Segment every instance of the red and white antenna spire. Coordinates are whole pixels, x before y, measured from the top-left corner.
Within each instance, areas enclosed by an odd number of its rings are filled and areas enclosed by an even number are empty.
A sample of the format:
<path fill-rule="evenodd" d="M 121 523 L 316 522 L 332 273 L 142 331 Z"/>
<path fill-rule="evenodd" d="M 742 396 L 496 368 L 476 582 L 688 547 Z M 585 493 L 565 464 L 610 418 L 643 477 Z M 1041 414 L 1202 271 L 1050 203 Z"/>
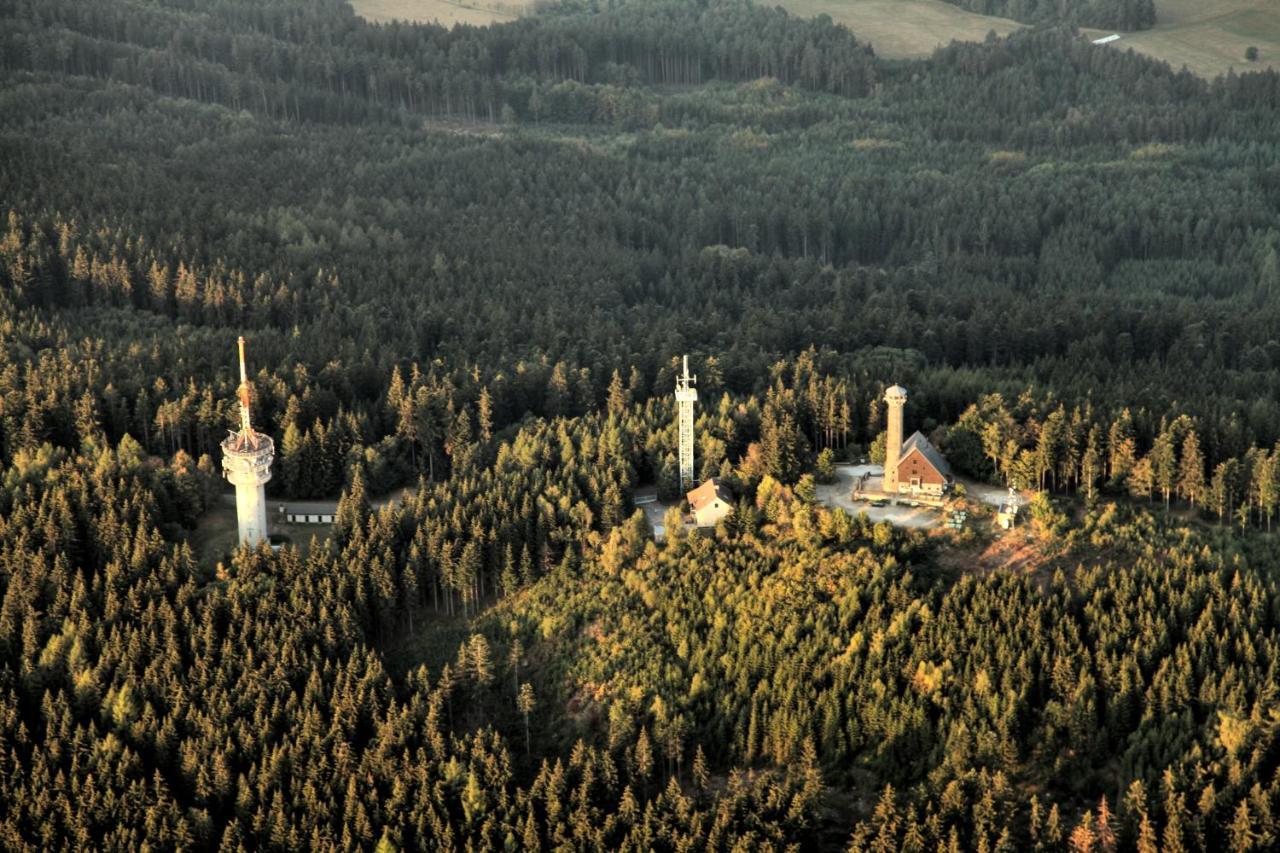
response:
<path fill-rule="evenodd" d="M 250 416 L 250 393 L 245 362 L 245 338 L 241 335 L 238 340 L 239 354 L 240 385 L 238 391 L 241 410 L 241 432 L 247 435 L 252 435 L 252 430 Z"/>

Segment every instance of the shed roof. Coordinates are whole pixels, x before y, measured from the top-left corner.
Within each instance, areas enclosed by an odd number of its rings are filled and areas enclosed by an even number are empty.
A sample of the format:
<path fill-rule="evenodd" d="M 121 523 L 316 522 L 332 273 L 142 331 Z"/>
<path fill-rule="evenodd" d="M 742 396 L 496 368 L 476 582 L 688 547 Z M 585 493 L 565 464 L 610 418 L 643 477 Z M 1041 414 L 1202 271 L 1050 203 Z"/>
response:
<path fill-rule="evenodd" d="M 294 501 L 281 504 L 284 514 L 335 514 L 337 510 L 337 503 L 330 501 Z"/>

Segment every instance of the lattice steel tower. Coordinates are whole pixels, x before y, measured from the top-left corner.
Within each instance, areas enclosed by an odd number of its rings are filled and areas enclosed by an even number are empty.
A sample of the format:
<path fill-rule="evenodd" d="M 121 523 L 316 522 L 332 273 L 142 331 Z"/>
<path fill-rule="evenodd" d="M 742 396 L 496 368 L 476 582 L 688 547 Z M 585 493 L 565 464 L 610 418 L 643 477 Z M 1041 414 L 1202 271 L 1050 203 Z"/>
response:
<path fill-rule="evenodd" d="M 688 359 L 686 354 L 683 358 L 683 374 L 677 377 L 675 394 L 678 405 L 679 443 L 679 467 L 681 488 L 682 492 L 692 488 L 694 481 L 694 404 L 697 399 L 696 377 L 690 376 L 688 369 Z"/>
<path fill-rule="evenodd" d="M 266 504 L 264 486 L 271 478 L 271 468 L 274 452 L 273 442 L 270 437 L 256 432 L 251 426 L 250 411 L 250 391 L 245 364 L 245 338 L 239 337 L 240 386 L 238 392 L 240 404 L 240 431 L 230 431 L 228 436 L 222 443 L 224 476 L 236 487 L 236 496 L 239 542 L 253 547 L 267 537 Z"/>

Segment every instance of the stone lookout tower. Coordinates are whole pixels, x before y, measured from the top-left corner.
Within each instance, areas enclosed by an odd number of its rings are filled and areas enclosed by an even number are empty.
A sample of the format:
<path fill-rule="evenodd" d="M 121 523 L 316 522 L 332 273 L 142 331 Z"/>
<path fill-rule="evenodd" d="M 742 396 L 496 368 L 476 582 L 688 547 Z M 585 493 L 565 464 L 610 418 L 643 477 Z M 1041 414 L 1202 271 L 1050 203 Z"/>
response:
<path fill-rule="evenodd" d="M 271 466 L 274 454 L 273 440 L 269 437 L 256 432 L 251 426 L 250 411 L 250 391 L 245 364 L 245 338 L 239 337 L 239 352 L 240 384 L 238 392 L 240 404 L 240 427 L 238 431 L 232 431 L 222 443 L 224 476 L 236 487 L 236 497 L 239 543 L 254 547 L 267 537 L 266 505 L 264 487 L 271 478 Z"/>
<path fill-rule="evenodd" d="M 888 493 L 895 494 L 899 492 L 898 464 L 900 460 L 903 440 L 903 412 L 907 397 L 907 390 L 900 385 L 894 385 L 887 389 L 884 398 L 888 406 L 883 485 L 883 490 Z"/>

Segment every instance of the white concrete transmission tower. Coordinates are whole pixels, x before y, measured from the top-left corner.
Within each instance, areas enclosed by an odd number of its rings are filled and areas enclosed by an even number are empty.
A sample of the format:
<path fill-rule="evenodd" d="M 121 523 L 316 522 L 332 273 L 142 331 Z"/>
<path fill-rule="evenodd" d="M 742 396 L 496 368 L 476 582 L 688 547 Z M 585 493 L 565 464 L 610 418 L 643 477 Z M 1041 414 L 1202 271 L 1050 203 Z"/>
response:
<path fill-rule="evenodd" d="M 697 400 L 696 377 L 690 376 L 688 368 L 688 358 L 686 354 L 683 358 L 683 372 L 676 380 L 676 398 L 678 405 L 679 443 L 679 468 L 681 488 L 682 493 L 694 486 L 694 404 Z"/>
<path fill-rule="evenodd" d="M 264 487 L 270 479 L 274 452 L 273 442 L 270 437 L 256 432 L 251 425 L 250 410 L 250 388 L 247 377 L 244 352 L 245 338 L 239 337 L 239 352 L 240 385 L 238 390 L 240 405 L 240 430 L 231 432 L 222 443 L 224 476 L 236 487 L 236 498 L 239 542 L 253 547 L 267 537 L 266 505 Z"/>

